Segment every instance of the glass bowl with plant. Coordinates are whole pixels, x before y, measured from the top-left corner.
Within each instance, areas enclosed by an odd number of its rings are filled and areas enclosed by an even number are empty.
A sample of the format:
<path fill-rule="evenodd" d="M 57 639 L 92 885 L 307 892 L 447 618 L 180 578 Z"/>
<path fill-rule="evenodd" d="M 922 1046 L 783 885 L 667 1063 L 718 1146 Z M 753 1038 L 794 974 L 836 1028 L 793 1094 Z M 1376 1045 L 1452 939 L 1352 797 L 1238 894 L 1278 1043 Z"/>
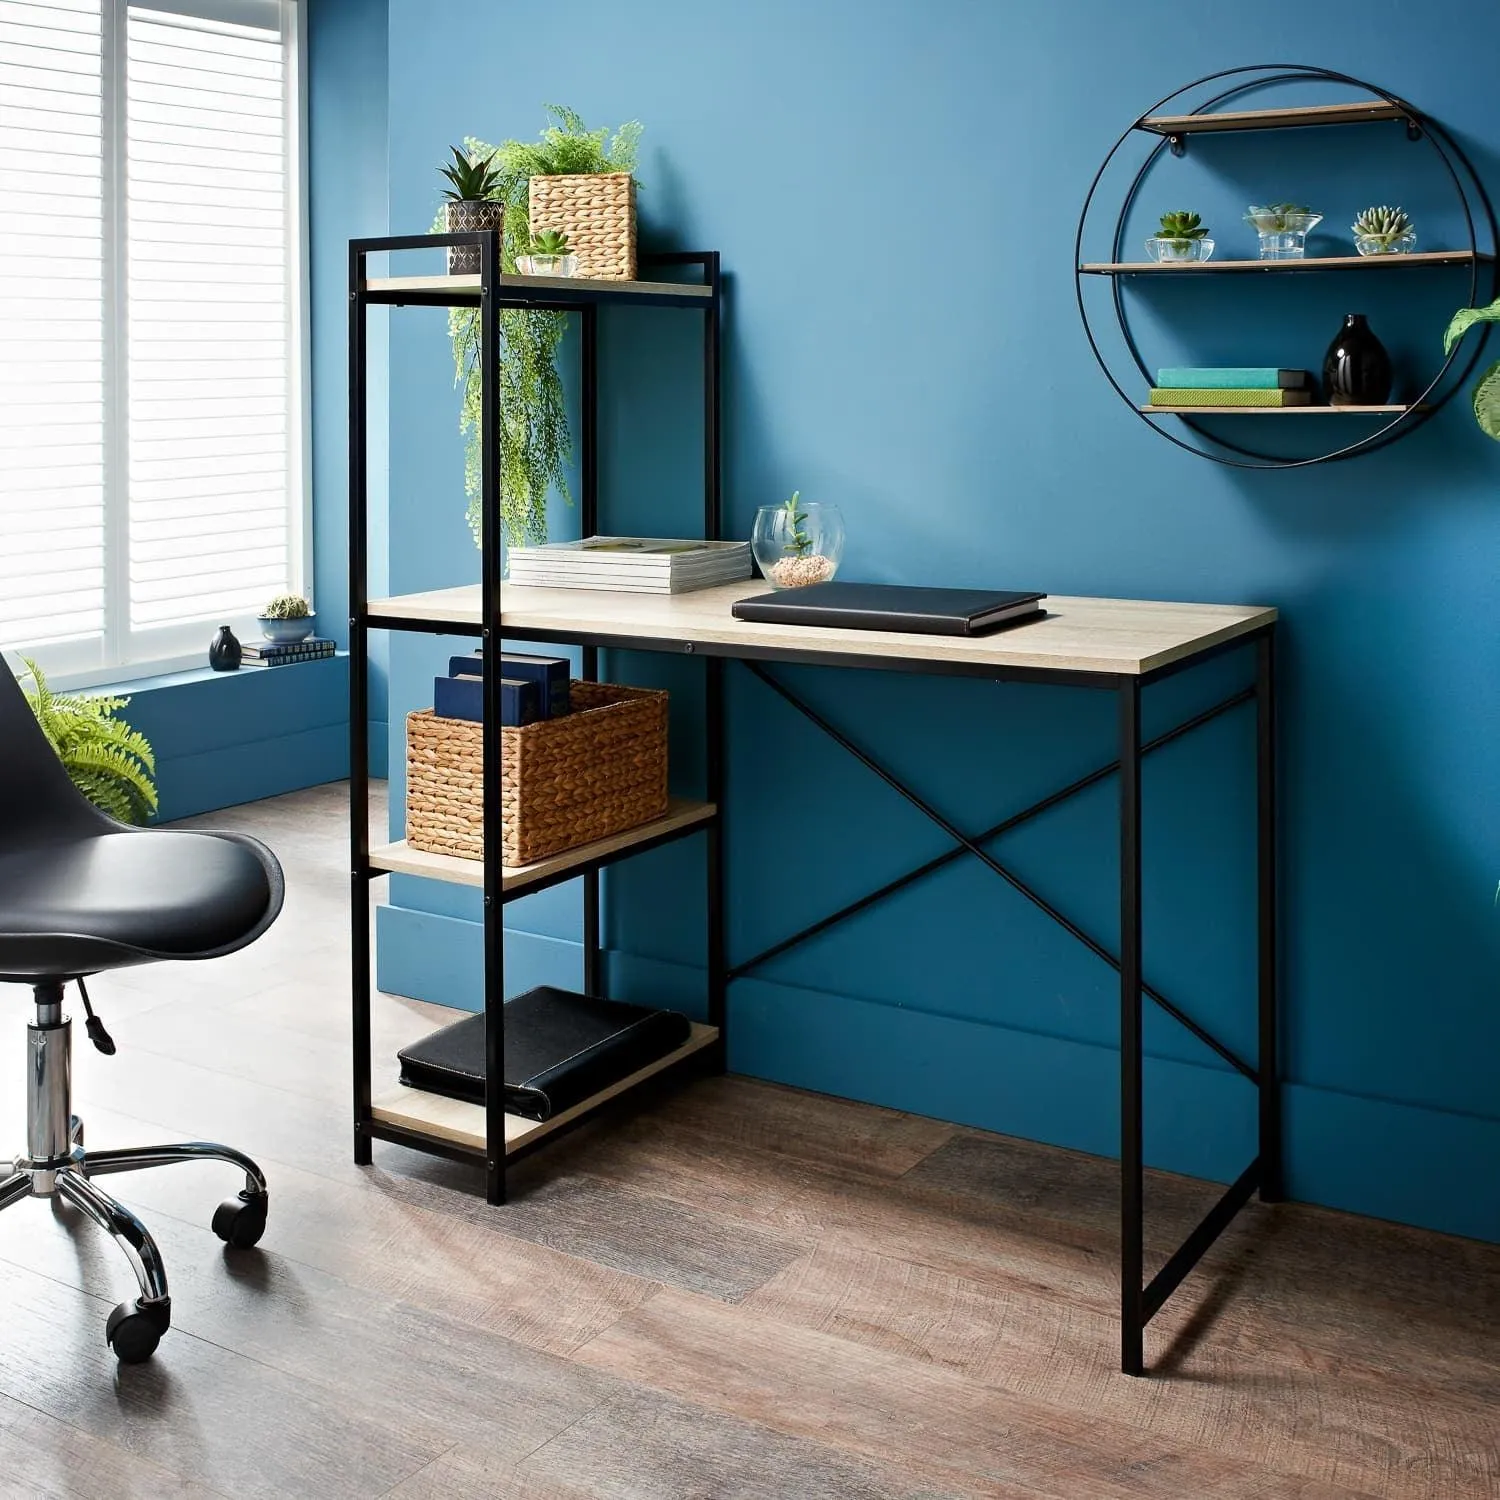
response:
<path fill-rule="evenodd" d="M 472 232 L 503 229 L 504 203 L 500 201 L 502 182 L 493 151 L 467 151 L 455 146 L 449 148 L 454 160 L 439 170 L 449 185 L 444 191 L 442 228 L 448 233 Z M 447 267 L 449 275 L 478 274 L 481 268 L 481 253 L 478 245 L 449 246 L 447 253 Z"/>
<path fill-rule="evenodd" d="M 1162 214 L 1157 234 L 1144 242 L 1147 252 L 1155 262 L 1182 264 L 1208 261 L 1213 253 L 1214 243 L 1198 214 L 1187 211 L 1174 211 Z"/>
<path fill-rule="evenodd" d="M 1304 259 L 1307 234 L 1321 222 L 1323 216 L 1310 210 L 1307 206 L 1288 202 L 1282 202 L 1264 206 L 1250 205 L 1243 218 L 1256 229 L 1259 236 L 1259 258 L 1264 261 Z"/>
<path fill-rule="evenodd" d="M 1357 252 L 1362 256 L 1402 254 L 1410 253 L 1418 241 L 1412 220 L 1401 207 L 1373 206 L 1360 213 L 1351 227 Z"/>
<path fill-rule="evenodd" d="M 798 490 L 785 502 L 758 509 L 752 534 L 752 548 L 762 573 L 775 589 L 789 589 L 829 581 L 835 577 L 843 552 L 845 536 L 843 518 L 837 506 L 802 501 Z"/>
<path fill-rule="evenodd" d="M 276 596 L 265 605 L 258 618 L 264 638 L 274 643 L 282 644 L 299 642 L 307 638 L 313 630 L 315 617 L 309 602 L 300 595 L 287 593 Z"/>
<path fill-rule="evenodd" d="M 561 277 L 565 278 L 577 275 L 578 255 L 570 253 L 568 234 L 556 230 L 545 229 L 536 233 L 532 239 L 530 253 L 516 257 L 517 270 L 524 275 Z"/>
<path fill-rule="evenodd" d="M 26 658 L 21 688 L 45 736 L 52 745 L 74 785 L 98 808 L 121 823 L 142 824 L 156 811 L 158 804 L 153 751 L 146 737 L 118 716 L 129 703 L 129 698 L 105 694 L 55 694 L 36 663 Z"/>

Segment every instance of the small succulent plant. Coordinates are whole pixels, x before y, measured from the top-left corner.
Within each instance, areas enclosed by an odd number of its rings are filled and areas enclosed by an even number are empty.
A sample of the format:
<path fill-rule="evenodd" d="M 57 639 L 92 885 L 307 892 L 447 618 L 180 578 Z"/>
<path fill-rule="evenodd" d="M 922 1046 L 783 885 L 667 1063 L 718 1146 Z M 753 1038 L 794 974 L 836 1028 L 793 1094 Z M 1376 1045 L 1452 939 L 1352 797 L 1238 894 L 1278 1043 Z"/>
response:
<path fill-rule="evenodd" d="M 1171 241 L 1194 241 L 1203 239 L 1208 235 L 1208 228 L 1202 224 L 1199 214 L 1186 211 L 1165 212 L 1161 217 L 1158 238 Z"/>
<path fill-rule="evenodd" d="M 308 601 L 300 595 L 284 594 L 275 597 L 267 603 L 261 612 L 260 618 L 268 620 L 284 620 L 305 619 L 311 616 L 312 609 Z"/>
<path fill-rule="evenodd" d="M 548 229 L 537 232 L 532 242 L 531 254 L 546 256 L 561 256 L 569 253 L 569 239 L 567 233 L 555 230 Z"/>
<path fill-rule="evenodd" d="M 812 540 L 803 527 L 809 516 L 799 508 L 800 491 L 796 491 L 785 504 L 784 508 L 787 516 L 787 525 L 790 532 L 790 540 L 782 547 L 785 553 L 799 558 L 807 556 L 812 546 Z"/>
<path fill-rule="evenodd" d="M 1261 233 L 1286 233 L 1298 227 L 1293 221 L 1300 218 L 1312 217 L 1312 211 L 1308 206 L 1289 202 L 1282 202 L 1264 206 L 1251 206 L 1244 217 Z"/>
<path fill-rule="evenodd" d="M 454 163 L 441 167 L 441 174 L 451 185 L 442 193 L 446 199 L 459 202 L 480 202 L 498 198 L 501 184 L 499 168 L 495 163 L 495 153 L 484 155 L 466 153 L 458 147 L 450 147 Z"/>
<path fill-rule="evenodd" d="M 1360 213 L 1352 226 L 1352 232 L 1358 237 L 1373 241 L 1388 249 L 1415 231 L 1410 218 L 1402 207 L 1372 206 Z"/>

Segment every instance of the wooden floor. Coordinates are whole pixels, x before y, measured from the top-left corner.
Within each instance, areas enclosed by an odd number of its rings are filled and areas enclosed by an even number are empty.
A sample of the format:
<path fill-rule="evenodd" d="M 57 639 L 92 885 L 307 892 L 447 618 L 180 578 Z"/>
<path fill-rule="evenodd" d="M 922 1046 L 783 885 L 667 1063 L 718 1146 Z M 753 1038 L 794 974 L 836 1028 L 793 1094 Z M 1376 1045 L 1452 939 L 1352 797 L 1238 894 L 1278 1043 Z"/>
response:
<path fill-rule="evenodd" d="M 1500 1249 L 1299 1207 L 1252 1208 L 1149 1331 L 1156 1376 L 1134 1381 L 1116 1374 L 1114 1176 L 1110 1163 L 741 1079 L 701 1081 L 644 1114 L 594 1125 L 524 1163 L 510 1207 L 486 1208 L 472 1172 L 378 1145 L 373 1169 L 350 1165 L 343 794 L 331 787 L 202 820 L 262 834 L 287 864 L 286 915 L 256 947 L 219 962 L 100 977 L 93 993 L 121 1048 L 106 1060 L 77 1038 L 78 1101 L 93 1145 L 214 1136 L 256 1154 L 272 1179 L 271 1222 L 261 1251 L 225 1253 L 206 1227 L 215 1202 L 239 1185 L 232 1170 L 199 1164 L 107 1180 L 156 1230 L 171 1272 L 175 1325 L 152 1364 L 118 1370 L 102 1339 L 106 1311 L 133 1288 L 118 1251 L 70 1211 L 27 1201 L 0 1214 L 0 1494 L 21 1496 L 528 1497 L 1057 1497 L 1500 1497 Z M 1154 1176 L 1150 1196 L 1156 1257 L 1214 1195 L 1206 1185 Z M 1 1121 L 19 1150 L 24 992 L 13 991 Z M 389 997 L 379 1003 L 376 1045 L 387 1054 L 434 1023 L 432 1009 Z"/>

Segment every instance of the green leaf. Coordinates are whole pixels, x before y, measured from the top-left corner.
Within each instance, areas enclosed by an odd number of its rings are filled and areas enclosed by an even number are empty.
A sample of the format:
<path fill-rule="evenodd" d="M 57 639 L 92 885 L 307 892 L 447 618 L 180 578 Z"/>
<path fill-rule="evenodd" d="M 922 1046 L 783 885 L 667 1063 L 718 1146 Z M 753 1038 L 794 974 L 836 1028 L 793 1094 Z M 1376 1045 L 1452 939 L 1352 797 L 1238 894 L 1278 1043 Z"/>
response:
<path fill-rule="evenodd" d="M 1492 439 L 1500 441 L 1500 360 L 1496 360 L 1484 371 L 1475 387 L 1472 398 L 1474 415 L 1481 430 Z"/>
<path fill-rule="evenodd" d="M 1479 323 L 1490 323 L 1500 321 L 1500 298 L 1483 308 L 1464 308 L 1455 313 L 1444 335 L 1444 352 L 1449 355 L 1457 343 L 1470 328 Z"/>

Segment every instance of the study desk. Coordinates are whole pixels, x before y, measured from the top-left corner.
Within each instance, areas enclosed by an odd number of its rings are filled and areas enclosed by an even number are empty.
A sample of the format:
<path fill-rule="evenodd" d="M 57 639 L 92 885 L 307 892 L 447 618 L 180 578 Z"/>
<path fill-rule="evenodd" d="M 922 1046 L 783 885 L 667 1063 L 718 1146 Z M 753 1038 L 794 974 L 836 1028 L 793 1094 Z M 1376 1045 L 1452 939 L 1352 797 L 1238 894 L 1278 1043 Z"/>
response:
<path fill-rule="evenodd" d="M 1144 1327 L 1253 1193 L 1273 1202 L 1282 1196 L 1281 1115 L 1277 1061 L 1275 609 L 1050 596 L 1047 617 L 984 637 L 960 638 L 740 622 L 730 614 L 734 600 L 766 590 L 763 581 L 751 581 L 676 596 L 502 586 L 495 618 L 485 619 L 479 586 L 370 600 L 365 618 L 370 627 L 582 646 L 590 661 L 599 647 L 697 654 L 708 662 L 709 800 L 702 827 L 717 842 L 723 754 L 722 667 L 735 658 L 942 829 L 953 849 L 738 965 L 729 964 L 723 941 L 723 875 L 716 842 L 709 863 L 709 1016 L 721 1061 L 726 1033 L 725 992 L 732 979 L 957 857 L 972 856 L 1119 972 L 1121 1025 L 1121 1368 L 1142 1374 Z M 1236 1055 L 1143 978 L 1141 906 L 1141 764 L 1143 756 L 1242 705 L 1252 705 L 1256 725 L 1258 1054 L 1254 1064 Z M 1117 758 L 983 833 L 968 834 L 789 689 L 768 669 L 779 661 L 1072 686 L 1111 692 L 1117 703 Z M 1257 1088 L 1259 1153 L 1149 1282 L 1143 1278 L 1142 1009 L 1149 997 Z M 1110 776 L 1118 779 L 1120 943 L 1116 954 L 1045 899 L 989 850 L 998 836 Z M 1144 687 L 1242 646 L 1254 654 L 1254 683 L 1149 741 L 1141 738 L 1141 698 Z M 382 868 L 430 873 L 389 852 Z M 586 968 L 595 941 L 586 934 Z"/>

